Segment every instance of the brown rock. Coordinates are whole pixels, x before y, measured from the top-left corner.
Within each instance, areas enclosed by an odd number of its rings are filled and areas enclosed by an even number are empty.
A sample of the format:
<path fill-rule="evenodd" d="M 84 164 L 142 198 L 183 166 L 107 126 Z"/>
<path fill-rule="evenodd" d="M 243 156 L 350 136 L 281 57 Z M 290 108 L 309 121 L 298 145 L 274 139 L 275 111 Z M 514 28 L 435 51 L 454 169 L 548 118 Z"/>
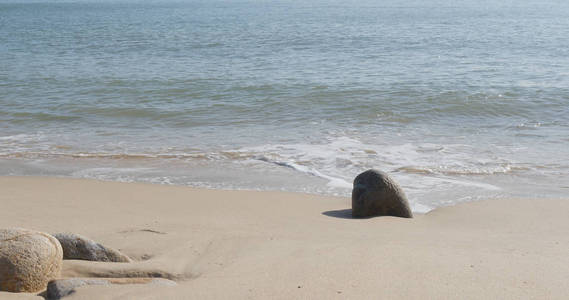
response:
<path fill-rule="evenodd" d="M 352 216 L 356 218 L 376 216 L 394 216 L 408 218 L 412 218 L 413 216 L 406 197 L 400 186 L 391 178 L 387 174 L 383 172 L 371 169 L 360 174 L 355 179 L 352 194 Z"/>
<path fill-rule="evenodd" d="M 46 233 L 18 228 L 12 228 L 8 229 L 0 229 L 0 291 L 17 292 L 36 292 L 45 289 L 49 281 L 58 277 L 61 272 L 63 252 L 60 243 L 52 236 Z"/>
<path fill-rule="evenodd" d="M 69 233 L 58 233 L 53 236 L 58 239 L 63 249 L 63 259 L 73 259 L 93 261 L 112 262 L 129 262 L 133 261 L 129 257 L 114 249 L 106 247 L 81 235 Z"/>
<path fill-rule="evenodd" d="M 74 293 L 76 288 L 87 285 L 110 285 L 117 284 L 121 285 L 128 284 L 147 284 L 167 286 L 175 286 L 176 282 L 167 279 L 159 278 L 70 278 L 68 279 L 62 279 L 51 281 L 48 286 L 46 296 L 47 294 L 47 299 L 52 300 L 60 299 L 66 296 Z"/>

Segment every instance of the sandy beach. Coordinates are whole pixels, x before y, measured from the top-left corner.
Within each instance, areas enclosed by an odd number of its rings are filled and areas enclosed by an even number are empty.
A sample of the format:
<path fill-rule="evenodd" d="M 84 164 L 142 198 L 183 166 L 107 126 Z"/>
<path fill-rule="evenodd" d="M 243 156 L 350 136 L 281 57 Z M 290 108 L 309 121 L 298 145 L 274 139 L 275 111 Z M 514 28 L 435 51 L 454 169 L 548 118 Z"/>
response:
<path fill-rule="evenodd" d="M 179 284 L 175 287 L 135 285 L 93 286 L 82 287 L 66 299 L 390 299 L 565 299 L 569 293 L 569 217 L 569 199 L 508 199 L 472 202 L 438 209 L 411 219 L 385 217 L 350 219 L 350 199 L 291 193 L 271 192 L 203 190 L 186 187 L 38 177 L 0 177 L 0 227 L 22 227 L 51 233 L 66 232 L 78 233 L 120 250 L 134 259 L 134 263 L 108 263 L 65 260 L 61 277 L 162 277 L 174 280 Z M 0 299 L 43 299 L 35 294 L 14 294 L 0 292 Z"/>
<path fill-rule="evenodd" d="M 569 47 L 569 0 L 490 1 L 359 1 L 61 0 L 0 0 L 0 291 L 0 299 L 424 299 L 569 299 Z M 351 216 L 386 215 L 390 216 L 356 219 Z"/>

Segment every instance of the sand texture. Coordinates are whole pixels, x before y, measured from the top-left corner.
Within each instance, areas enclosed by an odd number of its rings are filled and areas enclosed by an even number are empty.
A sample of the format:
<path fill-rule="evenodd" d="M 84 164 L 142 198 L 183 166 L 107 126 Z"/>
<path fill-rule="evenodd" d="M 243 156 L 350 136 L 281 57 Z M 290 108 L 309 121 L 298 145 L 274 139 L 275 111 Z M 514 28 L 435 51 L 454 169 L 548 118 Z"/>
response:
<path fill-rule="evenodd" d="M 569 199 L 510 199 L 474 202 L 439 209 L 412 219 L 381 217 L 366 219 L 350 219 L 350 199 L 278 192 L 217 191 L 168 186 L 106 182 L 72 179 L 0 177 L 0 228 L 21 227 L 50 233 L 69 232 L 80 234 L 120 251 L 133 259 L 133 263 L 116 263 L 64 260 L 62 277 L 161 277 L 177 281 L 177 286 L 132 284 L 82 286 L 66 299 L 567 299 L 569 292 Z M 0 299 L 43 299 L 33 294 L 0 293 Z"/>

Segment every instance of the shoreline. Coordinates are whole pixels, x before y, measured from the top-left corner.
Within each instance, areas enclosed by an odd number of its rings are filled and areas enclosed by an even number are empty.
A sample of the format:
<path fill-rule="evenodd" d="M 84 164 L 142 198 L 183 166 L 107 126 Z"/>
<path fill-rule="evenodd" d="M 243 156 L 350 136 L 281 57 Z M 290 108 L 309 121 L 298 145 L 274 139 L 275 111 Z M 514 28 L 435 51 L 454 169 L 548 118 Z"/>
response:
<path fill-rule="evenodd" d="M 127 183 L 68 178 L 0 176 L 0 227 L 22 227 L 51 233 L 70 232 L 81 234 L 121 251 L 134 259 L 133 263 L 123 264 L 64 261 L 62 277 L 130 277 L 136 274 L 153 274 L 171 278 L 179 283 L 174 287 L 154 287 L 131 285 L 82 287 L 66 299 L 106 299 L 115 297 L 147 299 L 191 298 L 195 299 L 244 298 L 262 299 L 321 298 L 371 298 L 404 299 L 447 298 L 475 299 L 486 298 L 518 299 L 539 298 L 562 299 L 569 293 L 568 276 L 569 223 L 565 214 L 569 209 L 569 199 L 496 199 L 464 203 L 436 209 L 411 219 L 380 217 L 365 219 L 349 219 L 350 198 L 283 192 L 207 190 L 187 187 L 141 183 Z M 12 294 L 0 292 L 0 299 L 43 299 L 33 294 Z"/>
<path fill-rule="evenodd" d="M 334 172 L 330 173 L 319 167 L 308 166 L 303 170 L 289 167 L 287 158 L 267 160 L 257 158 L 252 151 L 246 155 L 246 159 L 213 159 L 184 161 L 155 159 L 145 160 L 100 159 L 36 160 L 13 158 L 0 158 L 0 165 L 4 166 L 0 176 L 40 176 L 87 179 L 110 181 L 177 185 L 208 189 L 233 190 L 282 191 L 297 193 L 350 197 L 352 180 L 365 169 L 351 168 L 340 174 Z M 414 169 L 401 169 L 399 165 L 391 167 L 379 168 L 393 176 L 405 190 L 413 211 L 423 213 L 438 207 L 450 205 L 457 203 L 487 199 L 529 197 L 566 198 L 567 192 L 563 184 L 566 176 L 561 174 L 555 178 L 524 172 L 480 174 L 476 173 L 468 175 L 437 173 L 423 173 Z"/>

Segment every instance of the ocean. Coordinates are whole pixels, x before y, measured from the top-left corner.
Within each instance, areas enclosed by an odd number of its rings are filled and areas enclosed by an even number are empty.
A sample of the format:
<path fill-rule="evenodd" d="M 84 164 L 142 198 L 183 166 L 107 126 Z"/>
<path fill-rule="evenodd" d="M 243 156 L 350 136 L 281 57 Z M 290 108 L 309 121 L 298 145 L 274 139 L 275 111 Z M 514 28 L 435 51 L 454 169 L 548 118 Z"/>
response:
<path fill-rule="evenodd" d="M 567 197 L 569 186 L 569 1 L 392 1 L 266 1 L 170 0 L 148 1 L 26 1 L 0 0 L 0 175 L 57 176 L 131 182 L 146 182 L 220 189 L 272 190 L 350 196 L 353 177 L 370 168 L 386 171 L 402 185 L 416 213 L 465 201 L 511 197 Z"/>

